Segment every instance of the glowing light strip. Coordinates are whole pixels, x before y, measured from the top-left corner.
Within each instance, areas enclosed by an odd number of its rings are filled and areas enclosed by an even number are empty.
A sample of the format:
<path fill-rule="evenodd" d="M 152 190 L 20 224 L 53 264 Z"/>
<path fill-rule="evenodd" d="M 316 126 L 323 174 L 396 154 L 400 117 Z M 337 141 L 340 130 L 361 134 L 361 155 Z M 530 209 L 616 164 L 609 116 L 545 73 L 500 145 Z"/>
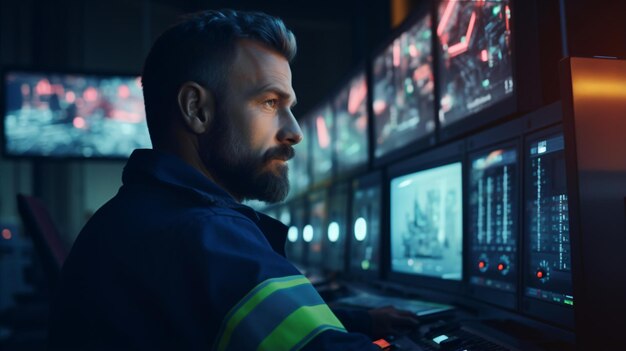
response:
<path fill-rule="evenodd" d="M 464 42 L 460 42 L 448 48 L 448 51 L 450 58 L 454 57 L 467 51 L 469 46 L 475 23 L 476 19 L 476 15 L 474 11 L 471 17 L 467 31 L 465 36 L 466 40 Z"/>

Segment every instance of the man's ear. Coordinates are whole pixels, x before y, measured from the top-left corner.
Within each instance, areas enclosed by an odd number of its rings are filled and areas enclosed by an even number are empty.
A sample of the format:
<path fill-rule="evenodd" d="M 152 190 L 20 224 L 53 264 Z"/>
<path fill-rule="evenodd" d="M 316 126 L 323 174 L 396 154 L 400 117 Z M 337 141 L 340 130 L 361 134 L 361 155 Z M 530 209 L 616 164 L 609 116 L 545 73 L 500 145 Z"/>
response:
<path fill-rule="evenodd" d="M 194 81 L 190 81 L 182 84 L 178 92 L 178 105 L 182 116 L 183 122 L 194 134 L 203 134 L 208 130 L 213 119 L 215 111 L 215 104 L 214 95 L 209 91 Z"/>

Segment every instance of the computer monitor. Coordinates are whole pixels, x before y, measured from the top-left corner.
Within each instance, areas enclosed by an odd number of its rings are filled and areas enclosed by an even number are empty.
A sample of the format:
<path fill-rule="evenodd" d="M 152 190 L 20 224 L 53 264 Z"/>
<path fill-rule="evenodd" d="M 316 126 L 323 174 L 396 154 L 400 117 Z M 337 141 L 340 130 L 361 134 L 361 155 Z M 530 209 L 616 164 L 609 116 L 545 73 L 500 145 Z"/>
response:
<path fill-rule="evenodd" d="M 125 159 L 135 148 L 150 148 L 151 144 L 145 119 L 145 113 L 140 78 L 136 75 L 115 75 L 53 72 L 48 71 L 10 70 L 5 72 L 3 77 L 4 91 L 4 154 L 10 157 L 87 158 Z"/>
<path fill-rule="evenodd" d="M 328 218 L 326 226 L 325 235 L 322 242 L 323 244 L 322 249 L 324 258 L 322 267 L 329 271 L 336 272 L 345 272 L 345 254 L 347 238 L 348 202 L 349 185 L 346 183 L 340 183 L 331 187 L 328 198 Z"/>
<path fill-rule="evenodd" d="M 285 249 L 287 259 L 298 266 L 303 267 L 306 261 L 305 252 L 305 243 L 303 239 L 303 230 L 306 224 L 306 218 L 307 212 L 304 201 L 300 200 L 292 201 L 284 205 L 277 215 L 283 224 L 288 225 L 288 231 Z"/>
<path fill-rule="evenodd" d="M 463 147 L 461 144 L 453 144 L 407 161 L 390 169 L 390 221 L 391 273 L 420 278 L 428 278 L 433 282 L 427 287 L 459 287 L 463 276 L 463 176 L 461 156 L 440 158 L 435 156 L 440 151 L 444 157 Z"/>
<path fill-rule="evenodd" d="M 574 301 L 572 279 L 568 201 L 563 134 L 559 127 L 528 136 L 525 148 L 525 206 L 524 257 L 525 263 L 524 284 L 525 312 L 568 327 L 573 327 L 573 309 Z"/>
<path fill-rule="evenodd" d="M 515 89 L 513 75 L 511 25 L 512 13 L 509 0 L 465 1 L 444 0 L 439 2 L 437 8 L 438 20 L 436 28 L 437 34 L 438 65 L 439 119 L 442 128 L 446 128 L 513 96 Z M 505 116 L 492 113 L 474 121 L 479 123 Z M 506 113 L 514 112 L 506 109 Z M 513 103 L 508 105 L 514 107 Z"/>
<path fill-rule="evenodd" d="M 333 143 L 334 139 L 333 134 L 333 111 L 330 103 L 325 102 L 312 111 L 306 118 L 311 130 L 310 138 L 311 142 L 311 155 L 312 183 L 317 184 L 328 179 L 332 176 L 333 164 Z"/>
<path fill-rule="evenodd" d="M 381 220 L 382 201 L 381 186 L 382 179 L 380 173 L 374 173 L 354 180 L 352 184 L 351 228 L 349 264 L 350 274 L 359 277 L 374 278 L 378 277 L 380 270 L 380 245 L 382 225 Z"/>
<path fill-rule="evenodd" d="M 495 146 L 469 155 L 468 210 L 469 221 L 468 228 L 468 275 L 474 296 L 485 301 L 513 309 L 516 308 L 516 299 L 518 275 L 518 253 L 519 237 L 518 233 L 519 171 L 518 145 L 514 142 Z"/>
<path fill-rule="evenodd" d="M 337 174 L 343 174 L 368 165 L 369 154 L 368 117 L 367 99 L 368 89 L 365 71 L 360 68 L 339 91 L 334 100 L 333 105 L 336 133 L 335 151 L 337 164 Z"/>
<path fill-rule="evenodd" d="M 431 16 L 426 12 L 402 31 L 382 50 L 374 56 L 372 76 L 374 125 L 374 157 L 379 159 L 412 143 L 431 135 L 435 129 L 434 90 L 434 83 L 432 45 Z"/>
<path fill-rule="evenodd" d="M 322 189 L 310 193 L 308 197 L 309 213 L 307 224 L 303 228 L 302 237 L 306 245 L 307 255 L 306 266 L 312 270 L 321 270 L 324 257 L 322 247 L 323 238 L 326 234 L 326 225 L 328 218 L 327 197 L 327 193 L 326 189 Z"/>

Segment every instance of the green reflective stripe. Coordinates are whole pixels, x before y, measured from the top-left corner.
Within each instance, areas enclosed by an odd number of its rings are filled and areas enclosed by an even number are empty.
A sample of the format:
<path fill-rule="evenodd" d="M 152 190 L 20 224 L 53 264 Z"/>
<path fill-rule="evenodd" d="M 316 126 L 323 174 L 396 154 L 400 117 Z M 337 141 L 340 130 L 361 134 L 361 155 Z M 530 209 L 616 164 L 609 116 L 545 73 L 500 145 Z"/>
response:
<path fill-rule="evenodd" d="M 305 277 L 300 275 L 269 279 L 259 284 L 246 295 L 227 315 L 224 319 L 222 327 L 223 332 L 217 334 L 220 335 L 217 350 L 222 351 L 226 349 L 230 341 L 233 331 L 242 320 L 260 303 L 267 297 L 278 290 L 284 289 L 303 284 L 310 284 L 310 281 Z"/>
<path fill-rule="evenodd" d="M 297 345 L 298 349 L 303 346 L 321 332 L 330 329 L 346 332 L 345 328 L 325 303 L 314 306 L 304 306 L 296 310 L 291 314 L 266 337 L 258 347 L 257 351 L 286 351 L 294 349 Z"/>

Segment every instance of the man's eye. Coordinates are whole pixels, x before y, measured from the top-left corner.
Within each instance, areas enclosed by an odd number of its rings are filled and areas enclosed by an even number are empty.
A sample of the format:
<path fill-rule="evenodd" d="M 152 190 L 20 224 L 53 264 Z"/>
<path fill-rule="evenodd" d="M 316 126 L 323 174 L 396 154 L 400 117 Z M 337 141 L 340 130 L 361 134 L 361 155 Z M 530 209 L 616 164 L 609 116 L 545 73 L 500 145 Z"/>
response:
<path fill-rule="evenodd" d="M 271 109 L 275 109 L 276 108 L 278 104 L 278 100 L 276 99 L 270 99 L 263 102 L 263 104 L 267 107 Z"/>

